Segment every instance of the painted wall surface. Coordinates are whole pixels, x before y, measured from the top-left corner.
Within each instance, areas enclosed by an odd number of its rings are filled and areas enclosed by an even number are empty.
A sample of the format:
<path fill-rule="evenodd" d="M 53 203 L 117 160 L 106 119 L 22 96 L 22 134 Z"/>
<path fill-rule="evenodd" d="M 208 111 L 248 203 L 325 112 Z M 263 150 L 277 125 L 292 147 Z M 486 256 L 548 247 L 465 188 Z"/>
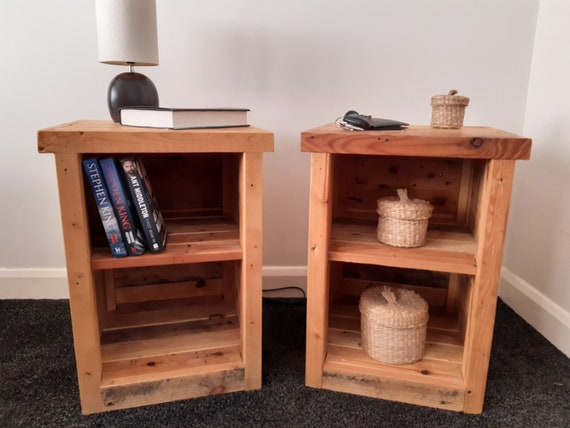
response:
<path fill-rule="evenodd" d="M 530 162 L 522 162 L 517 165 L 504 261 L 504 289 L 507 302 L 548 338 L 560 343 L 560 348 L 570 355 L 570 191 L 568 186 L 570 182 L 570 109 L 568 105 L 570 94 L 570 54 L 568 48 L 570 37 L 570 2 L 563 0 L 541 1 L 534 47 L 525 119 L 524 134 L 534 139 Z"/>

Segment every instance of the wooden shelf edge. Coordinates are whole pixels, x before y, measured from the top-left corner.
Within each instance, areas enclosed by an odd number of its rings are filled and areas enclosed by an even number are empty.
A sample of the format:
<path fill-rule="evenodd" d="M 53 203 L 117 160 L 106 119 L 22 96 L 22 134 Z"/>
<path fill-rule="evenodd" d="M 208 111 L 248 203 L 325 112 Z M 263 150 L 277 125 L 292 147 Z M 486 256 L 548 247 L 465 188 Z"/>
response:
<path fill-rule="evenodd" d="M 138 384 L 148 382 L 157 382 L 166 379 L 173 379 L 191 375 L 207 375 L 223 371 L 240 370 L 244 368 L 244 363 L 241 356 L 239 343 L 200 351 L 190 351 L 149 357 L 128 361 L 108 362 L 104 363 L 101 384 L 101 388 L 110 388 Z"/>
<path fill-rule="evenodd" d="M 93 250 L 91 261 L 91 269 L 98 270 L 168 265 L 222 261 L 241 260 L 243 256 L 241 247 L 238 240 L 229 240 L 223 243 L 201 242 L 182 244 L 167 244 L 166 250 L 162 253 L 156 254 L 149 253 L 134 257 L 113 258 L 107 248 L 98 248 Z"/>
<path fill-rule="evenodd" d="M 166 221 L 166 227 L 168 231 L 167 244 L 164 252 L 156 254 L 148 252 L 140 256 L 132 257 L 113 258 L 108 247 L 98 247 L 93 249 L 91 260 L 91 268 L 95 270 L 167 265 L 236 260 L 241 260 L 243 255 L 239 238 L 239 226 L 227 216 L 207 216 L 203 218 L 194 217 L 170 219 Z"/>
<path fill-rule="evenodd" d="M 210 367 L 206 373 L 190 372 L 171 377 L 166 377 L 156 380 L 114 386 L 106 385 L 100 388 L 100 394 L 102 406 L 101 411 L 108 411 L 162 403 L 246 390 L 246 373 L 243 367 L 236 367 L 230 364 Z"/>
<path fill-rule="evenodd" d="M 428 231 L 425 245 L 417 248 L 399 248 L 380 243 L 377 239 L 375 226 L 370 224 L 333 224 L 331 232 L 331 240 L 329 250 L 329 257 L 331 261 L 380 265 L 403 268 L 418 269 L 473 275 L 476 273 L 476 261 L 475 257 L 476 245 L 473 237 L 469 233 L 436 231 Z"/>
<path fill-rule="evenodd" d="M 450 364 L 446 362 L 423 361 L 408 365 L 396 365 L 384 364 L 371 359 L 363 351 L 328 345 L 327 355 L 323 367 L 322 388 L 336 391 L 430 407 L 458 411 L 462 411 L 464 406 L 465 390 L 466 388 L 460 372 L 460 364 L 454 364 L 457 373 L 453 376 L 431 373 L 439 367 L 449 371 Z"/>
<path fill-rule="evenodd" d="M 464 405 L 465 389 L 459 386 L 441 385 L 434 383 L 427 384 L 416 382 L 405 381 L 401 379 L 377 376 L 363 373 L 359 370 L 352 370 L 346 367 L 340 367 L 334 363 L 325 362 L 323 373 L 322 388 L 334 391 L 411 404 L 454 411 L 463 411 Z"/>

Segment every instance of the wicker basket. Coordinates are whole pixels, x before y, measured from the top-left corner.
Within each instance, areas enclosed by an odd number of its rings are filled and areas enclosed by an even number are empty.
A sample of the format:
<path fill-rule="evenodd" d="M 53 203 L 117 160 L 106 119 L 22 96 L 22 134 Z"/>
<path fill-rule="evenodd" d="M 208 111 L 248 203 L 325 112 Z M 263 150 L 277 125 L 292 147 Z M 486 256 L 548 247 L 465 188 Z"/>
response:
<path fill-rule="evenodd" d="M 428 313 L 428 303 L 414 291 L 384 286 L 369 287 L 362 293 L 359 306 L 361 317 L 362 348 L 371 358 L 385 363 L 396 364 L 408 364 L 422 359 L 425 348 Z"/>
<path fill-rule="evenodd" d="M 467 97 L 456 95 L 458 90 L 450 90 L 448 95 L 443 95 L 433 96 L 431 100 L 432 112 L 431 126 L 437 128 L 461 128 L 463 124 L 465 109 L 469 103 L 470 99 Z"/>
<path fill-rule="evenodd" d="M 418 247 L 424 245 L 428 223 L 433 211 L 433 206 L 427 201 L 416 199 L 409 199 L 407 193 L 407 189 L 397 189 L 398 197 L 386 197 L 377 200 L 377 212 L 379 216 L 378 220 L 377 235 L 379 241 L 386 244 L 398 247 Z"/>

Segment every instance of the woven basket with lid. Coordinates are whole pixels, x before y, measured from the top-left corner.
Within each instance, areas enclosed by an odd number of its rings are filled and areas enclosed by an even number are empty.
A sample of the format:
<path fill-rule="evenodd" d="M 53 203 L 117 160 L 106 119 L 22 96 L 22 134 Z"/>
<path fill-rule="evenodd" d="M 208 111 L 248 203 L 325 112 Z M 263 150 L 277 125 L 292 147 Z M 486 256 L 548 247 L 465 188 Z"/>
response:
<path fill-rule="evenodd" d="M 369 287 L 361 294 L 359 308 L 361 315 L 361 324 L 362 346 L 365 352 L 374 359 L 385 363 L 396 364 L 408 364 L 422 359 L 425 348 L 428 315 L 428 304 L 422 297 L 413 291 L 401 288 L 384 286 Z"/>
<path fill-rule="evenodd" d="M 465 110 L 469 103 L 470 99 L 467 97 L 457 95 L 458 91 L 454 89 L 449 91 L 448 95 L 439 95 L 433 96 L 431 100 L 432 112 L 431 126 L 437 128 L 446 128 L 457 129 L 462 127 L 464 118 Z"/>
<path fill-rule="evenodd" d="M 390 245 L 400 247 L 417 247 L 424 244 L 428 223 L 433 211 L 433 206 L 427 201 L 416 199 L 409 199 L 407 193 L 407 189 L 397 189 L 398 197 L 385 197 L 377 200 L 377 212 L 379 216 L 377 230 L 377 237 L 380 242 Z"/>

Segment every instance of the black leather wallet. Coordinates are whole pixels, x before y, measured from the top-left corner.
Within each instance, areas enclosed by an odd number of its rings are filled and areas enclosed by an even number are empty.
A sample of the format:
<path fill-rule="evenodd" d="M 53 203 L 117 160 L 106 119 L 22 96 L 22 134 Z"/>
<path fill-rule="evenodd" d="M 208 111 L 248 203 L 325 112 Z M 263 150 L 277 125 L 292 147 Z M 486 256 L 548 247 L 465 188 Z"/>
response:
<path fill-rule="evenodd" d="M 341 120 L 336 122 L 341 126 L 347 129 L 360 130 L 400 130 L 409 126 L 409 124 L 404 122 L 389 119 L 379 118 L 360 114 L 356 111 L 350 110 L 344 116 Z"/>

